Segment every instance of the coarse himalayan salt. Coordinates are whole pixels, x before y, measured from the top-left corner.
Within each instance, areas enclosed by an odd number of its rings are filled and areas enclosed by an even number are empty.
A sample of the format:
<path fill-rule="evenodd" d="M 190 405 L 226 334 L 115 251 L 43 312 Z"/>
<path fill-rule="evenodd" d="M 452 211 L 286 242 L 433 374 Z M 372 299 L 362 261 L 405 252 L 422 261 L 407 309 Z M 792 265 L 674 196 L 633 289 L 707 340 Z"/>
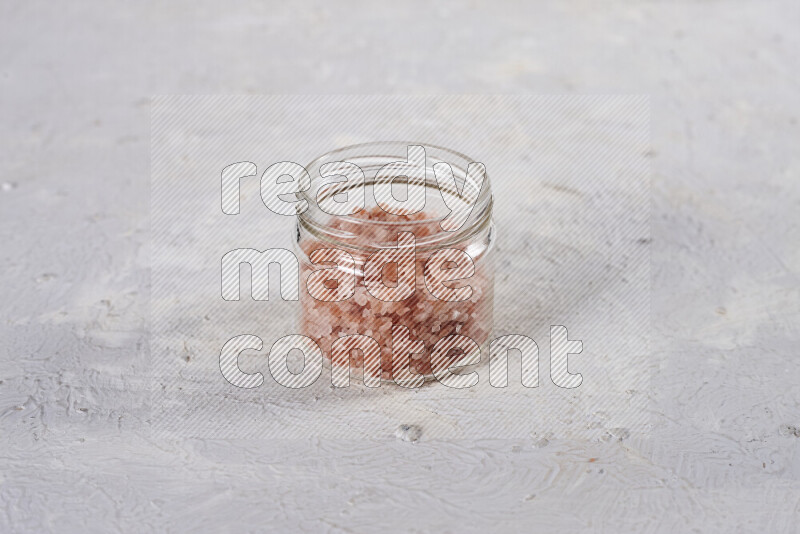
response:
<path fill-rule="evenodd" d="M 412 296 L 399 302 L 385 302 L 377 299 L 366 290 L 362 268 L 367 259 L 377 248 L 368 249 L 370 245 L 384 239 L 386 231 L 385 225 L 354 224 L 343 220 L 335 220 L 331 225 L 334 229 L 359 232 L 361 248 L 334 245 L 350 253 L 355 261 L 356 283 L 354 295 L 347 300 L 332 302 L 316 300 L 304 291 L 301 298 L 300 332 L 318 343 L 331 366 L 351 366 L 358 374 L 363 373 L 364 355 L 361 350 L 351 350 L 349 354 L 340 354 L 331 362 L 331 344 L 339 337 L 355 334 L 369 335 L 379 343 L 381 352 L 381 379 L 392 380 L 392 325 L 404 326 L 409 328 L 412 341 L 422 341 L 426 347 L 423 353 L 410 355 L 410 372 L 431 376 L 431 350 L 438 340 L 451 334 L 467 336 L 481 346 L 487 341 L 492 329 L 493 267 L 486 257 L 472 257 L 476 271 L 470 278 L 447 284 L 451 287 L 471 286 L 473 292 L 467 301 L 451 302 L 440 300 L 433 296 L 425 285 L 424 266 L 430 255 L 437 250 L 416 250 L 415 290 Z M 310 273 L 321 268 L 306 260 L 313 250 L 332 247 L 331 243 L 308 236 L 298 244 L 306 257 L 301 263 L 301 279 L 307 280 Z M 438 220 L 414 224 L 412 230 L 418 242 L 420 238 L 439 232 Z M 395 217 L 376 207 L 361 213 L 362 220 L 380 222 Z M 390 263 L 384 270 L 384 283 L 390 287 L 397 283 L 397 266 Z M 465 354 L 452 348 L 446 356 L 451 365 L 456 364 Z M 404 217 L 410 221 L 424 221 L 427 217 L 423 212 Z M 456 248 L 464 251 L 469 243 L 459 242 L 441 248 Z"/>

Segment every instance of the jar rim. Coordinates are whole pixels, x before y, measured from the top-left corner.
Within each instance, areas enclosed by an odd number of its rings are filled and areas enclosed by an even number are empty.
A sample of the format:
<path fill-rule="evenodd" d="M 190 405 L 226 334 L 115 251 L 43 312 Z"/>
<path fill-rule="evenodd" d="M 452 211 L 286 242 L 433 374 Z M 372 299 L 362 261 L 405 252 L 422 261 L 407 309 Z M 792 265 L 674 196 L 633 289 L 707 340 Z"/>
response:
<path fill-rule="evenodd" d="M 475 161 L 458 151 L 437 145 L 419 142 L 399 141 L 374 141 L 344 146 L 325 153 L 312 160 L 305 168 L 310 169 L 316 169 L 324 163 L 361 158 L 392 158 L 403 157 L 396 154 L 366 152 L 349 158 L 335 159 L 339 155 L 350 152 L 363 151 L 372 147 L 384 147 L 395 148 L 413 146 L 421 146 L 426 149 L 426 163 L 428 156 L 428 149 L 445 153 L 460 159 L 462 166 L 449 161 L 444 161 L 453 167 L 457 167 L 465 173 L 467 165 Z M 319 208 L 307 189 L 299 194 L 299 198 L 307 201 L 309 207 L 304 212 L 299 214 L 298 218 L 308 225 L 322 229 L 331 227 L 317 217 L 312 216 L 315 209 L 329 216 L 353 225 L 366 224 L 385 228 L 400 227 L 413 227 L 427 225 L 442 221 L 450 214 L 434 217 L 402 221 L 385 221 L 369 220 L 353 215 L 330 215 Z M 475 201 L 471 214 L 480 213 L 479 219 L 491 218 L 492 199 L 490 179 L 487 171 L 479 194 Z M 426 165 L 426 176 L 430 166 Z"/>

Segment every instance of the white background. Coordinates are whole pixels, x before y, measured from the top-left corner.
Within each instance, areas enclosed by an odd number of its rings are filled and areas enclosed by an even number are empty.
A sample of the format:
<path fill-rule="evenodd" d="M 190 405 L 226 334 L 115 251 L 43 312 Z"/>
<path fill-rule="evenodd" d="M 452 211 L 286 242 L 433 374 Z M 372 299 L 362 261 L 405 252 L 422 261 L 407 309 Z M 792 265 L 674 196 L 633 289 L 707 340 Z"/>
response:
<path fill-rule="evenodd" d="M 0 308 L 0 530 L 14 532 L 280 531 L 335 532 L 399 531 L 438 532 L 592 531 L 601 532 L 796 532 L 800 504 L 800 368 L 798 363 L 800 158 L 798 154 L 800 5 L 791 0 L 684 2 L 466 3 L 397 2 L 380 7 L 351 2 L 287 3 L 227 2 L 224 7 L 203 3 L 4 2 L 0 19 L 0 148 L 3 281 Z M 355 442 L 312 439 L 293 441 L 158 438 L 148 434 L 147 356 L 149 96 L 161 93 L 331 93 L 642 93 L 651 95 L 653 194 L 652 244 L 653 322 L 652 434 L 647 438 L 517 440 L 431 441 L 405 442 L 387 433 Z"/>

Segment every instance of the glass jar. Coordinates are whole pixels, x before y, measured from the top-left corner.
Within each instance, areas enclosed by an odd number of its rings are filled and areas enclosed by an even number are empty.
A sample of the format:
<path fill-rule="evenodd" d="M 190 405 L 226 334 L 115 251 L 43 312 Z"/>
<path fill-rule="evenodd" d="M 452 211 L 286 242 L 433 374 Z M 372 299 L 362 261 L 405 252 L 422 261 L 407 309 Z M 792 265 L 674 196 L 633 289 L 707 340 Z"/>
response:
<path fill-rule="evenodd" d="M 432 364 L 432 350 L 438 341 L 454 334 L 471 339 L 487 359 L 486 349 L 493 327 L 493 301 L 494 289 L 492 197 L 488 176 L 483 173 L 483 183 L 465 222 L 454 231 L 445 231 L 440 224 L 463 197 L 447 185 L 447 177 L 463 194 L 471 159 L 457 152 L 439 147 L 406 142 L 379 142 L 344 147 L 319 157 L 306 167 L 311 177 L 311 187 L 299 196 L 308 202 L 308 208 L 297 217 L 295 252 L 299 260 L 301 285 L 298 333 L 312 338 L 324 352 L 326 365 L 332 368 L 335 386 L 349 385 L 349 374 L 373 386 L 379 381 L 407 381 L 416 383 L 433 377 L 438 365 L 449 368 L 467 360 L 467 351 L 456 348 L 448 351 L 447 340 L 439 345 Z M 376 175 L 388 164 L 408 161 L 410 147 L 424 147 L 424 179 L 425 205 L 422 211 L 406 215 L 387 213 L 376 200 Z M 399 300 L 387 299 L 370 288 L 369 258 L 378 251 L 399 248 L 401 235 L 407 237 L 413 233 L 413 270 L 413 293 Z M 456 299 L 442 299 L 442 293 L 430 290 L 431 279 L 449 267 L 464 275 L 473 270 L 456 260 L 450 248 L 466 252 L 474 267 L 474 274 L 443 284 L 446 289 L 465 288 Z M 342 289 L 341 300 L 325 300 L 312 295 L 314 282 L 310 277 L 321 269 L 355 282 L 354 287 L 345 290 L 341 282 L 326 282 L 326 290 Z M 322 210 L 320 200 L 341 202 L 347 192 L 346 202 L 360 203 L 363 194 L 363 208 L 356 213 L 335 215 Z M 388 287 L 399 286 L 402 267 L 397 263 L 391 263 L 379 271 L 383 282 Z M 332 175 L 354 168 L 352 164 L 363 170 L 363 183 L 338 177 L 339 184 L 332 183 Z M 409 200 L 402 183 L 392 182 L 392 193 L 396 200 Z M 399 353 L 405 348 L 413 349 L 404 361 L 393 361 L 393 348 Z M 434 166 L 445 162 L 452 171 L 452 177 L 445 175 L 440 164 L 438 181 Z M 435 254 L 441 271 L 435 271 L 428 262 Z M 368 336 L 376 342 L 369 341 L 356 335 Z"/>

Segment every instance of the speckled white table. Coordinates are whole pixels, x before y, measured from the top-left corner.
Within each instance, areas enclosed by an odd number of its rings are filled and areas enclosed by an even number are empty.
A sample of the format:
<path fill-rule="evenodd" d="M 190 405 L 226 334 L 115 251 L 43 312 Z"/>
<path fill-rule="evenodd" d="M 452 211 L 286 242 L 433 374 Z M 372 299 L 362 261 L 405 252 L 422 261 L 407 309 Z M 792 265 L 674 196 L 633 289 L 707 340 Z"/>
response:
<path fill-rule="evenodd" d="M 4 281 L 0 328 L 0 532 L 298 531 L 313 532 L 528 532 L 535 531 L 652 532 L 797 532 L 800 509 L 800 370 L 797 355 L 800 312 L 800 160 L 798 156 L 800 4 L 783 0 L 762 2 L 611 2 L 601 8 L 593 3 L 398 3 L 381 7 L 357 4 L 229 2 L 223 7 L 204 2 L 105 4 L 79 1 L 57 7 L 41 2 L 6 2 L 2 8 L 0 208 Z M 631 93 L 652 95 L 652 375 L 648 398 L 652 429 L 646 437 L 590 440 L 553 436 L 545 446 L 536 439 L 425 440 L 409 443 L 387 434 L 359 440 L 307 439 L 287 440 L 162 437 L 150 432 L 148 319 L 149 105 L 152 93 Z"/>

